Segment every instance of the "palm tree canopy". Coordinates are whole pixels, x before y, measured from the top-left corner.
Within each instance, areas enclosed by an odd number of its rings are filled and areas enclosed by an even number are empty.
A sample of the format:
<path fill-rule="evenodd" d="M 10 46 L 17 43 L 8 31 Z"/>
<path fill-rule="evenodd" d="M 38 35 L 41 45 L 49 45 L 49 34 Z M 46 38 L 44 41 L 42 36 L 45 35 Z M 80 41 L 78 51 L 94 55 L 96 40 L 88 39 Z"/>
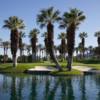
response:
<path fill-rule="evenodd" d="M 58 39 L 66 39 L 66 34 L 64 33 L 62 33 L 58 35 Z"/>
<path fill-rule="evenodd" d="M 54 10 L 54 8 L 53 7 L 49 7 L 51 8 L 41 10 L 40 12 L 41 13 L 37 15 L 37 23 L 40 24 L 41 29 L 42 28 L 50 22 L 50 23 L 54 23 L 54 22 L 59 20 L 60 17 L 58 16 L 60 12 L 58 10 Z"/>
<path fill-rule="evenodd" d="M 95 36 L 98 37 L 100 37 L 100 31 L 96 32 L 95 31 Z"/>
<path fill-rule="evenodd" d="M 31 38 L 34 38 L 36 35 L 40 33 L 38 29 L 34 28 L 36 29 L 31 30 L 29 34 L 30 39 Z"/>
<path fill-rule="evenodd" d="M 63 28 L 69 27 L 70 25 L 74 23 L 74 24 L 76 27 L 77 29 L 78 27 L 78 26 L 83 20 L 84 22 L 85 16 L 84 17 L 83 12 L 75 8 L 74 9 L 70 9 L 70 11 L 69 12 L 65 12 L 62 18 L 61 17 L 62 20 L 60 22 L 60 27 Z"/>
<path fill-rule="evenodd" d="M 88 37 L 86 36 L 88 36 L 86 32 L 83 32 L 79 34 L 79 36 L 81 39 L 86 38 Z"/>
<path fill-rule="evenodd" d="M 11 30 L 22 29 L 25 27 L 25 26 L 23 22 L 24 21 L 20 19 L 16 16 L 11 16 L 11 18 L 10 16 L 8 20 L 4 20 L 5 25 L 2 27 L 7 28 Z"/>

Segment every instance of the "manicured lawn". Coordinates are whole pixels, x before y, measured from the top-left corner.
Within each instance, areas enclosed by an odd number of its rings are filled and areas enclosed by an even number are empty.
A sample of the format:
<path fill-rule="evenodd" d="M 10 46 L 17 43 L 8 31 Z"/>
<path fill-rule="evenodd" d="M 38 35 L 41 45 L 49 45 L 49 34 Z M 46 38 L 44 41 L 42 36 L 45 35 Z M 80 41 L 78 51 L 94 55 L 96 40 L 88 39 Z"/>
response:
<path fill-rule="evenodd" d="M 100 61 L 99 63 L 95 63 L 94 61 L 94 63 L 92 62 L 86 63 L 88 62 L 84 63 L 86 62 L 82 63 L 78 62 L 73 62 L 73 64 L 71 65 L 76 66 L 86 66 L 91 67 L 95 69 L 99 69 L 100 71 Z M 65 67 L 67 65 L 66 62 L 61 63 L 62 66 Z"/>
<path fill-rule="evenodd" d="M 1 64 L 0 65 L 0 72 L 4 72 L 15 73 L 19 72 L 19 73 L 23 72 L 28 69 L 31 68 L 35 67 L 36 66 L 54 66 L 54 64 L 49 62 L 44 62 L 46 63 L 42 62 L 44 63 L 19 63 L 17 67 L 15 68 L 13 68 L 11 63 Z"/>
<path fill-rule="evenodd" d="M 4 73 L 2 72 L 11 73 L 16 73 L 14 74 L 18 73 L 22 73 L 26 70 L 30 68 L 32 68 L 36 66 L 50 66 L 54 67 L 54 64 L 50 62 L 43 62 L 41 63 L 19 63 L 17 67 L 15 68 L 13 68 L 11 63 L 1 64 L 0 65 L 0 72 Z M 72 70 L 71 72 L 67 71 L 66 70 L 64 67 L 64 71 L 58 72 L 60 71 L 55 71 L 50 73 L 50 74 L 55 75 L 79 75 L 82 73 L 80 71 Z M 63 63 L 60 65 L 64 65 L 67 63 Z"/>
<path fill-rule="evenodd" d="M 99 69 L 100 71 L 100 63 L 95 64 L 97 63 L 93 64 L 88 64 L 75 62 L 72 64 L 75 66 L 79 65 L 77 66 L 86 66 L 91 67 L 95 69 Z"/>
<path fill-rule="evenodd" d="M 32 68 L 36 66 L 50 66 L 54 67 L 54 63 L 48 62 L 39 62 L 35 63 L 19 63 L 17 67 L 15 68 L 13 68 L 11 63 L 1 64 L 0 65 L 0 72 L 1 72 L 4 73 L 2 72 L 11 73 L 22 73 L 26 70 L 30 68 Z M 66 62 L 61 62 L 63 63 L 60 63 L 63 68 L 63 71 L 59 72 L 60 71 L 51 72 L 52 75 L 78 75 L 83 74 L 81 72 L 76 70 L 72 70 L 71 72 L 67 71 L 66 72 L 66 68 L 65 65 L 66 67 Z M 78 66 L 76 65 L 81 66 L 86 66 L 91 67 L 95 69 L 100 69 L 100 63 L 96 64 L 89 64 L 91 63 L 88 64 L 76 62 L 75 63 L 74 61 L 73 66 Z"/>

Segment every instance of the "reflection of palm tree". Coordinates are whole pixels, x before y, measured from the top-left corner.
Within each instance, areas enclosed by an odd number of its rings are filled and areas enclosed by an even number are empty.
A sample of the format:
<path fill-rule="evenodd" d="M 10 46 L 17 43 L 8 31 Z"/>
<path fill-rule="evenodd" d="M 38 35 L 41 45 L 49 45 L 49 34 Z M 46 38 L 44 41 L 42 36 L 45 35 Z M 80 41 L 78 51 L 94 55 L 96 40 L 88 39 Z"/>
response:
<path fill-rule="evenodd" d="M 52 90 L 49 91 L 48 98 L 47 100 L 54 100 L 56 92 L 58 88 L 60 82 L 58 78 L 54 83 L 54 88 L 53 86 Z"/>
<path fill-rule="evenodd" d="M 4 75 L 3 78 L 3 91 L 4 89 L 7 93 L 8 83 L 7 76 Z"/>
<path fill-rule="evenodd" d="M 23 29 L 25 27 L 23 22 L 24 21 L 15 16 L 11 16 L 13 17 L 9 17 L 9 19 L 4 21 L 5 25 L 3 27 L 7 28 L 11 30 L 11 50 L 13 62 L 13 67 L 16 67 L 17 63 L 17 59 L 16 55 L 19 45 L 19 34 L 18 29 Z"/>
<path fill-rule="evenodd" d="M 12 76 L 11 85 L 11 92 L 10 96 L 11 94 L 10 100 L 19 100 L 17 99 L 16 86 L 16 78 Z"/>
<path fill-rule="evenodd" d="M 24 81 L 23 78 L 21 78 L 19 79 L 18 90 L 18 100 L 22 100 L 22 96 L 23 84 Z"/>
<path fill-rule="evenodd" d="M 67 93 L 68 96 L 66 100 L 74 100 L 75 99 L 73 91 L 72 80 L 72 78 L 70 78 L 67 80 L 67 84 L 68 88 L 67 86 L 68 90 L 67 92 L 68 94 Z"/>
<path fill-rule="evenodd" d="M 86 95 L 86 91 L 85 82 L 86 84 L 85 80 L 85 76 L 84 75 L 80 83 L 81 93 L 82 91 L 81 95 L 82 94 L 81 100 L 87 100 Z"/>
<path fill-rule="evenodd" d="M 66 30 L 67 36 L 66 35 L 67 40 L 68 54 L 68 61 L 67 66 L 68 70 L 71 70 L 72 66 L 72 59 L 74 50 L 75 38 L 75 32 L 80 23 L 85 19 L 85 15 L 84 17 L 83 12 L 75 8 L 76 9 L 71 9 L 70 12 L 65 12 L 62 18 L 62 21 L 60 27 L 68 29 Z"/>
<path fill-rule="evenodd" d="M 44 100 L 47 100 L 48 99 L 48 95 L 50 91 L 50 81 L 48 76 L 47 75 L 45 82 L 45 87 L 44 96 Z"/>
<path fill-rule="evenodd" d="M 67 88 L 66 89 L 67 85 L 66 81 L 67 82 L 64 78 L 63 79 L 62 77 L 60 81 L 61 83 L 61 96 L 62 100 L 67 100 L 66 90 Z"/>
<path fill-rule="evenodd" d="M 93 79 L 97 87 L 96 87 L 98 91 L 97 98 L 96 100 L 100 100 L 100 77 L 98 76 L 94 76 Z"/>
<path fill-rule="evenodd" d="M 36 88 L 37 82 L 35 81 L 37 81 L 35 76 L 33 77 L 32 78 L 31 88 L 30 99 L 28 100 L 36 100 L 37 93 L 36 92 Z"/>
<path fill-rule="evenodd" d="M 54 11 L 53 7 L 49 7 L 51 8 L 41 10 L 40 14 L 37 16 L 37 21 L 40 25 L 41 29 L 42 28 L 45 26 L 47 26 L 47 35 L 48 33 L 47 37 L 47 41 L 49 45 L 49 48 L 48 48 L 51 59 L 55 62 L 56 66 L 60 71 L 61 69 L 61 68 L 58 62 L 56 56 L 55 58 L 54 49 L 54 41 L 53 43 L 54 36 L 53 32 L 54 33 L 53 27 L 54 29 L 53 23 L 59 20 L 58 14 L 59 16 L 59 11 L 57 10 L 58 11 Z"/>

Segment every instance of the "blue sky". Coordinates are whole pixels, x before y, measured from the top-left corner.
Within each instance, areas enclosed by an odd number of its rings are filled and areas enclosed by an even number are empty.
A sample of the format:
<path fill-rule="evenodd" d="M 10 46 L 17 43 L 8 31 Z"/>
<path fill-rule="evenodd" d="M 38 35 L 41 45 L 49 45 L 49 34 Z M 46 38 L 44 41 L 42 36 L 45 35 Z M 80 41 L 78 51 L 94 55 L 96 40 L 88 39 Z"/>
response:
<path fill-rule="evenodd" d="M 40 37 L 43 32 L 47 30 L 45 29 L 40 29 L 39 27 L 36 22 L 36 17 L 39 12 L 42 8 L 47 8 L 53 6 L 56 8 L 54 9 L 59 9 L 61 13 L 60 15 L 62 15 L 65 11 L 69 11 L 70 8 L 77 8 L 83 11 L 86 16 L 86 20 L 79 26 L 79 28 L 76 33 L 76 41 L 75 45 L 77 46 L 77 45 L 80 41 L 79 36 L 78 38 L 79 33 L 84 31 L 88 33 L 88 38 L 86 40 L 86 46 L 92 45 L 93 46 L 97 46 L 97 41 L 95 36 L 94 38 L 94 34 L 95 32 L 100 30 L 100 21 L 99 23 L 100 16 L 99 11 L 100 13 L 100 0 L 0 0 L 0 38 L 1 38 L 5 41 L 10 39 L 10 31 L 6 29 L 3 29 L 2 27 L 4 23 L 4 20 L 11 16 L 18 16 L 18 17 L 23 19 L 26 26 L 25 30 L 24 30 L 27 35 L 31 29 L 34 28 L 39 28 L 40 30 L 40 33 L 38 42 L 43 44 L 43 38 Z M 65 32 L 65 30 L 62 30 L 58 28 L 59 24 L 55 24 L 55 30 L 54 28 L 55 36 L 55 43 L 56 45 L 60 44 L 60 40 L 57 39 L 58 34 L 61 32 Z M 27 36 L 24 40 L 25 43 L 29 44 L 29 39 Z"/>

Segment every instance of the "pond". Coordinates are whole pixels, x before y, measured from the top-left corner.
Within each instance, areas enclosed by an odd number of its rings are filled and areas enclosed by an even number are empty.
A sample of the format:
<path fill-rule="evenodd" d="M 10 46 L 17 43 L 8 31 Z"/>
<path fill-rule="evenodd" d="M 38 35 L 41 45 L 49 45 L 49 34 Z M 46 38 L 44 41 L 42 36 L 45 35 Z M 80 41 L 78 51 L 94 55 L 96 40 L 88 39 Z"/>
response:
<path fill-rule="evenodd" d="M 12 75 L 6 75 L 0 74 L 0 100 L 100 100 L 100 76 L 95 75 L 77 76 L 69 76 L 63 77 L 64 76 L 57 77 L 59 76 L 53 77 L 55 76 L 36 75 L 16 75 L 18 76 Z"/>

